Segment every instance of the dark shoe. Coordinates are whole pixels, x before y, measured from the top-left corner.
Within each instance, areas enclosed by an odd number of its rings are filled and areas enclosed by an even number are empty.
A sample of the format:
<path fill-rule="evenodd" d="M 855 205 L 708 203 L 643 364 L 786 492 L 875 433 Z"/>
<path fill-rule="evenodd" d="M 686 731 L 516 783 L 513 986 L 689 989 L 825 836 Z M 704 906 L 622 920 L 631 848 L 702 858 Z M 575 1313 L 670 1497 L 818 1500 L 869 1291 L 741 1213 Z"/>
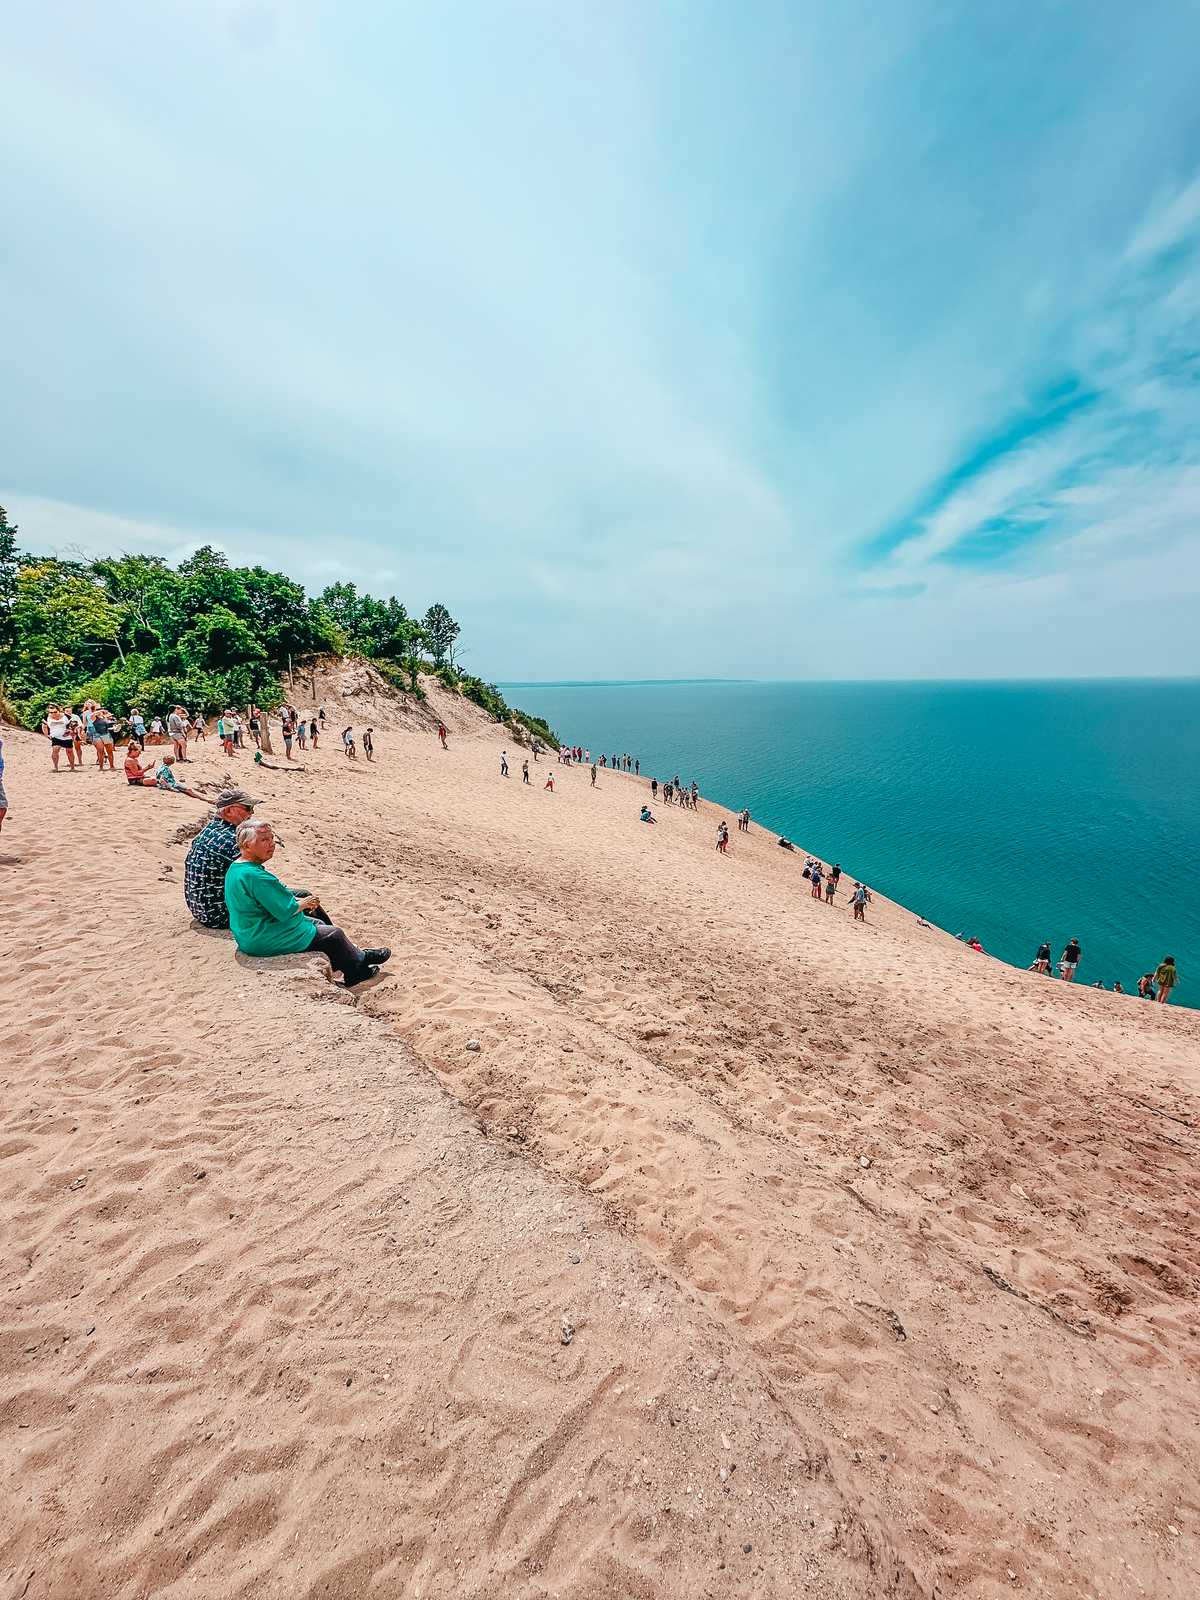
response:
<path fill-rule="evenodd" d="M 372 964 L 381 965 L 390 959 L 392 951 L 386 947 L 364 949 L 363 956 L 365 961 Z"/>
<path fill-rule="evenodd" d="M 378 965 L 365 964 L 352 973 L 344 975 L 343 986 L 347 988 L 352 988 L 378 975 L 380 969 Z"/>

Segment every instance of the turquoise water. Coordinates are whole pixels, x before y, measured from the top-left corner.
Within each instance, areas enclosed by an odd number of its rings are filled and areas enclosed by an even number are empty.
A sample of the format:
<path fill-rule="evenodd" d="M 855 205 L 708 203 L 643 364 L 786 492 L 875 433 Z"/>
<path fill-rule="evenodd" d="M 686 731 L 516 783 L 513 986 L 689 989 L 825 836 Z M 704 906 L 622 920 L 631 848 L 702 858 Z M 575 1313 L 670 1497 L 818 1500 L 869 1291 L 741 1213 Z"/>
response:
<path fill-rule="evenodd" d="M 976 683 L 700 683 L 501 686 L 509 700 L 545 717 L 566 741 L 639 756 L 645 776 L 695 778 L 705 796 L 733 808 L 749 806 L 754 820 L 789 837 L 948 930 L 977 935 L 989 953 L 1025 967 L 1043 938 L 1050 939 L 1055 959 L 1071 935 L 1083 945 L 1079 981 L 1119 979 L 1128 990 L 1169 951 L 1182 974 L 1176 1002 L 1200 1006 L 1200 680 Z"/>

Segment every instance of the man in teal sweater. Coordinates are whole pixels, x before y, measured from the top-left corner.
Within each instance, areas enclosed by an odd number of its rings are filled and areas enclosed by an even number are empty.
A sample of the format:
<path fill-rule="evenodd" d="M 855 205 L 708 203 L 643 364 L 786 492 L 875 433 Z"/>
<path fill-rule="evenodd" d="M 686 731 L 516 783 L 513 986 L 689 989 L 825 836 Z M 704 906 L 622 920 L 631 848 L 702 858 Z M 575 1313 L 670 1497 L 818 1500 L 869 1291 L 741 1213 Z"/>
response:
<path fill-rule="evenodd" d="M 225 876 L 224 891 L 231 930 L 238 948 L 247 955 L 262 957 L 317 951 L 327 957 L 333 970 L 342 974 L 344 987 L 352 987 L 376 975 L 392 953 L 384 947 L 361 950 L 326 915 L 316 895 L 296 894 L 264 867 L 275 851 L 276 839 L 269 823 L 250 820 L 238 825 L 236 837 L 240 857 L 231 863 Z"/>

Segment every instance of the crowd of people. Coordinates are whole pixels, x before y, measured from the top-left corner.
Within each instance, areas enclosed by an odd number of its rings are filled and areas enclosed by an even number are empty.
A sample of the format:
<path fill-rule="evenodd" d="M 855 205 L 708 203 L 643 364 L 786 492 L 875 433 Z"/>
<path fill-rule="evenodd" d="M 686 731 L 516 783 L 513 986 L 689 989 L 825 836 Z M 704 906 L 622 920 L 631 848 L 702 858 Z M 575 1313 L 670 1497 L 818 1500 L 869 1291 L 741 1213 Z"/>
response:
<path fill-rule="evenodd" d="M 196 921 L 210 927 L 230 927 L 239 948 L 248 954 L 276 954 L 314 948 L 324 953 L 350 986 L 374 975 L 391 953 L 380 948 L 360 950 L 331 920 L 317 897 L 302 889 L 289 890 L 265 868 L 278 843 L 269 824 L 252 820 L 255 802 L 242 789 L 230 788 L 216 796 L 214 815 L 191 846 L 185 873 L 185 897 Z M 127 784 L 186 796 L 207 805 L 215 803 L 202 790 L 183 781 L 176 767 L 190 762 L 189 741 L 208 739 L 205 718 L 179 705 L 149 720 L 134 706 L 123 720 L 95 700 L 87 700 L 78 712 L 70 705 L 50 704 L 42 724 L 54 770 L 80 770 L 90 745 L 98 770 L 115 770 L 115 747 L 119 739 L 126 743 L 123 771 Z M 228 707 L 216 718 L 216 733 L 230 760 L 252 740 L 258 764 L 269 722 L 263 709 L 251 704 L 244 713 Z M 306 713 L 287 703 L 278 712 L 286 760 L 294 762 L 294 750 L 317 750 L 327 720 L 324 705 Z M 640 759 L 630 754 L 602 754 L 593 762 L 589 747 L 563 745 L 557 753 L 563 765 L 586 764 L 594 787 L 601 768 L 640 776 Z M 1168 955 L 1136 985 L 1137 996 L 1169 1004 L 1180 979 L 1174 957 Z M 834 905 L 843 871 L 809 855 L 802 870 L 815 901 Z M 677 774 L 665 782 L 650 778 L 651 800 L 695 810 L 700 803 L 697 781 L 685 785 Z M 1071 937 L 1057 961 L 1057 976 L 1066 983 L 1075 982 L 1083 953 L 1079 940 Z M 854 921 L 865 921 L 871 890 L 856 879 L 849 899 Z M 1053 978 L 1055 973 L 1050 940 L 1042 942 L 1028 970 Z M 3 748 L 0 738 L 0 829 L 8 813 Z M 340 736 L 346 758 L 357 760 L 358 740 L 352 724 Z M 716 829 L 716 851 L 727 856 L 730 846 L 729 824 L 722 818 Z M 360 743 L 367 762 L 374 759 L 373 727 L 366 727 Z M 640 805 L 639 822 L 652 825 L 658 822 L 649 803 Z M 957 937 L 978 953 L 986 953 L 979 938 L 961 932 Z M 738 832 L 750 831 L 750 811 L 737 813 Z M 448 749 L 448 730 L 440 721 L 435 729 L 443 750 Z M 500 754 L 500 776 L 510 777 L 508 751 Z M 530 784 L 529 759 L 522 759 L 522 783 Z M 796 846 L 784 835 L 777 845 L 792 853 Z M 550 771 L 543 788 L 553 795 L 556 781 Z M 150 742 L 161 745 L 156 756 L 145 757 Z M 1112 993 L 1129 993 L 1118 980 L 1113 982 Z M 535 762 L 542 748 L 535 740 L 531 751 Z"/>

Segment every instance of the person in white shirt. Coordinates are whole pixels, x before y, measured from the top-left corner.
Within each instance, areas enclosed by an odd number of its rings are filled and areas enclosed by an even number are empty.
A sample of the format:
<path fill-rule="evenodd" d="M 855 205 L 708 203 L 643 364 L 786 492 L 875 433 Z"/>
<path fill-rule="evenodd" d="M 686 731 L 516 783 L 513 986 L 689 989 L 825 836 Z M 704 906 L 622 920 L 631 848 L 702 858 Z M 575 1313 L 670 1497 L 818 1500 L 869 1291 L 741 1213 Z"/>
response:
<path fill-rule="evenodd" d="M 48 709 L 42 725 L 42 732 L 50 739 L 53 770 L 58 771 L 61 754 L 66 751 L 69 770 L 75 770 L 75 743 L 72 734 L 71 719 L 59 706 L 52 704 Z"/>

